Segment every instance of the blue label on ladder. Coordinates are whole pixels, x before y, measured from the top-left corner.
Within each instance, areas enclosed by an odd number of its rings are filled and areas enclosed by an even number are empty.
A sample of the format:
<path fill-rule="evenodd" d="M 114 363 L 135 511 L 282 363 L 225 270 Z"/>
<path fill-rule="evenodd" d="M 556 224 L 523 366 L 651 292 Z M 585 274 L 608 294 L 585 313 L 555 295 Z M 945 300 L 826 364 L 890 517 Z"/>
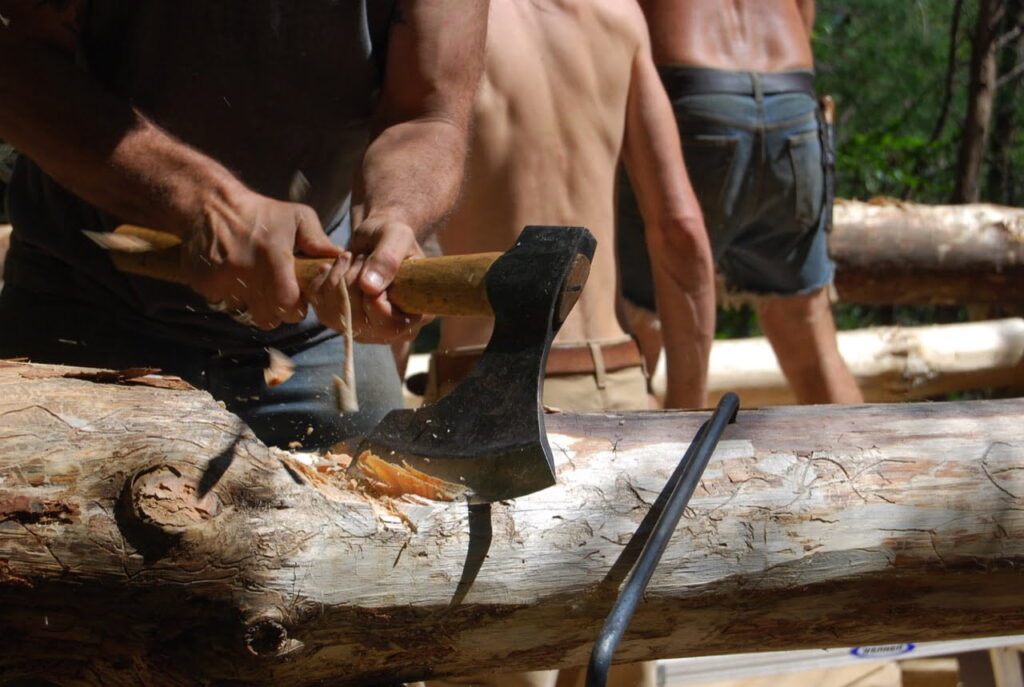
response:
<path fill-rule="evenodd" d="M 906 654 L 912 651 L 916 646 L 912 643 L 902 643 L 898 644 L 892 644 L 858 647 L 849 650 L 851 654 L 860 658 L 875 659 L 883 659 Z"/>

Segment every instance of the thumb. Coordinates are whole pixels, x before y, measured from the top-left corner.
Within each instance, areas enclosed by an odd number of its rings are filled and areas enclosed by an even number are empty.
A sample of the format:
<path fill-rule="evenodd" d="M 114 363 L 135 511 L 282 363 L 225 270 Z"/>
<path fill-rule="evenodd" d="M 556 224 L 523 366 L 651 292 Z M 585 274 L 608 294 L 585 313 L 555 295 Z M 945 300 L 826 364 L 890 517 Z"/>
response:
<path fill-rule="evenodd" d="M 360 286 L 364 292 L 374 296 L 379 295 L 391 284 L 403 260 L 410 254 L 411 250 L 408 244 L 411 240 L 412 246 L 416 246 L 411 229 L 404 225 L 393 224 L 387 226 L 377 234 L 377 242 L 372 251 L 367 257 L 365 265 L 360 275 Z"/>
<path fill-rule="evenodd" d="M 343 252 L 342 248 L 334 244 L 323 230 L 318 219 L 312 209 L 307 212 L 300 212 L 297 217 L 297 225 L 295 237 L 295 249 L 301 254 L 312 257 L 337 257 Z"/>

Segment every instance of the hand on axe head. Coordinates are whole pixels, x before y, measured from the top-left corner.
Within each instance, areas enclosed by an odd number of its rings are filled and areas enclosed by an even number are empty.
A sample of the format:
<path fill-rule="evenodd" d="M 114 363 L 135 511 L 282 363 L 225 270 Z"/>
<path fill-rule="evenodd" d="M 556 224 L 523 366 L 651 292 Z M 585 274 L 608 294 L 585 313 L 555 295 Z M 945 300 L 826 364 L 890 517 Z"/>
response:
<path fill-rule="evenodd" d="M 413 230 L 408 224 L 395 220 L 368 218 L 355 227 L 348 249 L 355 255 L 345 277 L 355 287 L 350 289 L 354 334 L 356 340 L 366 343 L 384 343 L 412 339 L 418 331 L 431 318 L 421 315 L 403 312 L 389 301 L 387 292 L 402 262 L 407 259 L 425 257 Z"/>

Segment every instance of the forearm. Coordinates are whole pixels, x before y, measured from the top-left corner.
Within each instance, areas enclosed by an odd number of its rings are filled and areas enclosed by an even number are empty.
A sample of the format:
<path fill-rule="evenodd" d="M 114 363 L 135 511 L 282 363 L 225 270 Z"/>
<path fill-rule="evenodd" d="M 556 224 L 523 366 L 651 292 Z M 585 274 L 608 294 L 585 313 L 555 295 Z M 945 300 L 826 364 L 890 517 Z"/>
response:
<path fill-rule="evenodd" d="M 715 300 L 713 268 L 709 247 L 705 238 L 696 233 L 705 231 L 701 222 L 685 230 L 677 227 L 659 231 L 648 231 L 648 243 L 666 361 L 667 381 L 664 403 L 665 408 L 700 408 L 706 405 L 708 364 L 715 326 Z"/>
<path fill-rule="evenodd" d="M 711 252 L 699 205 L 692 189 L 683 160 L 678 132 L 670 104 L 645 45 L 638 52 L 634 68 L 624 147 L 624 159 L 643 216 L 668 373 L 668 382 L 665 400 L 665 407 L 704 407 L 708 361 L 715 323 L 714 279 Z"/>
<path fill-rule="evenodd" d="M 365 220 L 398 221 L 411 227 L 421 243 L 439 226 L 453 207 L 459 195 L 465 162 L 467 135 L 464 127 L 444 119 L 421 119 L 401 123 L 390 127 L 373 141 L 366 153 L 357 190 L 359 197 L 353 209 L 353 224 L 357 225 Z"/>
<path fill-rule="evenodd" d="M 191 230 L 190 224 L 205 206 L 230 204 L 229 198 L 243 187 L 227 170 L 213 160 L 169 136 L 124 102 L 101 88 L 60 53 L 19 36 L 11 29 L 0 30 L 0 135 L 37 163 L 66 188 L 98 207 L 123 219 L 185 235 Z"/>

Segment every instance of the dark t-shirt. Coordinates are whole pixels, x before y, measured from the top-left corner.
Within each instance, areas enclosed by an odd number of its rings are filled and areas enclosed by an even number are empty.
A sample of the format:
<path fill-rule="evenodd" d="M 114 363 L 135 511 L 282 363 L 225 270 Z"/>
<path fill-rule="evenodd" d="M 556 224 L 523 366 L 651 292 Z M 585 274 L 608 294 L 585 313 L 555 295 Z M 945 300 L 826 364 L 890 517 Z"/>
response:
<path fill-rule="evenodd" d="M 253 190 L 284 201 L 299 175 L 309 184 L 303 201 L 313 206 L 337 243 L 345 240 L 336 231 L 345 215 L 355 170 L 367 143 L 371 116 L 376 104 L 386 58 L 388 31 L 398 8 L 393 0 L 87 0 L 80 65 L 106 88 L 123 97 L 168 132 L 221 162 Z M 313 320 L 263 333 L 207 312 L 201 297 L 186 288 L 117 273 L 106 255 L 81 234 L 81 229 L 112 229 L 121 222 L 73 196 L 29 160 L 22 157 L 9 187 L 9 209 L 15 228 L 6 273 L 7 282 L 28 289 L 76 299 L 87 305 L 120 310 L 119 317 L 167 337 L 215 349 L 316 337 L 323 329 Z"/>

